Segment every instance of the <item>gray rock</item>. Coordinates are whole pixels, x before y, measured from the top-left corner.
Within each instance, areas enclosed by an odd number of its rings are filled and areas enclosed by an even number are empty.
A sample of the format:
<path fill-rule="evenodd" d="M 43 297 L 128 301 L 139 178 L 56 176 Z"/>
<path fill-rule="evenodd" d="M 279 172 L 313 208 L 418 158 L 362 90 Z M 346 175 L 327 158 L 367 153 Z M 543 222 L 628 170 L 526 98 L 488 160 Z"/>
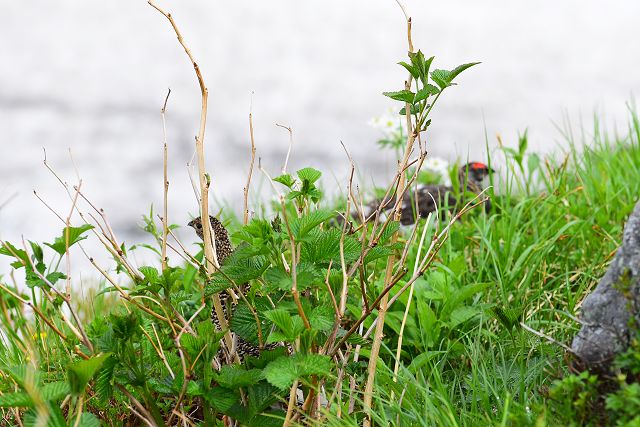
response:
<path fill-rule="evenodd" d="M 593 293 L 586 298 L 582 306 L 582 316 L 583 326 L 573 341 L 571 350 L 590 368 L 606 368 L 614 357 L 627 348 L 633 333 L 630 328 L 633 324 L 640 325 L 640 201 L 630 216 L 625 226 L 622 245 L 615 256 L 608 270 Z"/>

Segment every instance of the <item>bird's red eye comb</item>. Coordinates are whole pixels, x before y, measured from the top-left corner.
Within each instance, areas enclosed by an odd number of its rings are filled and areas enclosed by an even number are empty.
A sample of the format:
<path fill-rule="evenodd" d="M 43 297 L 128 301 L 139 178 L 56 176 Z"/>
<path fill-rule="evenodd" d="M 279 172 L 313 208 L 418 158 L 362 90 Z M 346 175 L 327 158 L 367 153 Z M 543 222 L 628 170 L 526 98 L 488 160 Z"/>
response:
<path fill-rule="evenodd" d="M 471 168 L 474 169 L 488 169 L 488 167 L 486 164 L 479 162 L 475 162 L 471 164 Z"/>

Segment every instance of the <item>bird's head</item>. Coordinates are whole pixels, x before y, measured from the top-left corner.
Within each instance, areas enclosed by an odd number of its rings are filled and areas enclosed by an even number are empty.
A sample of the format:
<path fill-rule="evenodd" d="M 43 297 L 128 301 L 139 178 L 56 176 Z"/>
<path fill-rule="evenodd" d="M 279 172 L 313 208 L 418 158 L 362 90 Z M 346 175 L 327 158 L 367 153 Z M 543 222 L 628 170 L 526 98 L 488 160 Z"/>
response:
<path fill-rule="evenodd" d="M 474 191 L 478 191 L 483 188 L 483 182 L 489 175 L 495 172 L 492 168 L 481 162 L 470 162 L 461 167 L 459 171 L 460 183 L 467 183 L 467 187 Z"/>
<path fill-rule="evenodd" d="M 214 216 L 210 216 L 210 221 L 217 238 L 219 234 L 224 233 L 226 236 L 226 230 L 220 221 Z M 202 222 L 201 217 L 197 217 L 192 220 L 187 225 L 194 228 L 199 237 L 203 239 L 203 226 Z"/>

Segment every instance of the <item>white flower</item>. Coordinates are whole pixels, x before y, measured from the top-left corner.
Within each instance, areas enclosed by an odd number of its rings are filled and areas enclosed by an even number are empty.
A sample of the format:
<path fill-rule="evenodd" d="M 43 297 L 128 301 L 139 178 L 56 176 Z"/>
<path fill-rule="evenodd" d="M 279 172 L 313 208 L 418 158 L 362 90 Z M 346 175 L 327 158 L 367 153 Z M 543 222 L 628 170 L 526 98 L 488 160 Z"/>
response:
<path fill-rule="evenodd" d="M 423 169 L 424 169 L 433 173 L 441 176 L 442 184 L 446 185 L 450 185 L 451 181 L 449 175 L 449 171 L 450 167 L 449 163 L 445 160 L 441 158 L 436 157 L 428 156 L 423 165 Z"/>
<path fill-rule="evenodd" d="M 372 118 L 369 122 L 369 125 L 382 131 L 386 138 L 397 136 L 399 134 L 406 134 L 405 129 L 404 117 L 398 114 L 397 111 L 392 108 L 388 108 L 381 116 Z"/>

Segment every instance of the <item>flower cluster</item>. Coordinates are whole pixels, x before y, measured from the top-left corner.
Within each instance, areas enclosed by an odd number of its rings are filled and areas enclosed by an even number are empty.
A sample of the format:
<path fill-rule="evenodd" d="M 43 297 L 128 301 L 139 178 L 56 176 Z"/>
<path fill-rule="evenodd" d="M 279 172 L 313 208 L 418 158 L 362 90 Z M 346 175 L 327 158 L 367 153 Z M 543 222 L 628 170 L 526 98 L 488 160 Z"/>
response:
<path fill-rule="evenodd" d="M 431 173 L 438 176 L 438 183 L 446 185 L 450 185 L 451 183 L 450 174 L 449 176 L 450 164 L 446 160 L 438 157 L 428 156 L 425 160 L 424 164 L 422 169 Z"/>
<path fill-rule="evenodd" d="M 405 117 L 400 115 L 392 108 L 388 108 L 382 115 L 373 118 L 369 121 L 369 125 L 376 129 L 381 130 L 383 137 L 376 142 L 382 147 L 398 150 L 403 147 L 406 141 L 406 126 Z M 451 185 L 449 173 L 450 165 L 446 160 L 436 157 L 428 156 L 423 165 L 419 181 L 428 184 L 438 184 Z"/>

